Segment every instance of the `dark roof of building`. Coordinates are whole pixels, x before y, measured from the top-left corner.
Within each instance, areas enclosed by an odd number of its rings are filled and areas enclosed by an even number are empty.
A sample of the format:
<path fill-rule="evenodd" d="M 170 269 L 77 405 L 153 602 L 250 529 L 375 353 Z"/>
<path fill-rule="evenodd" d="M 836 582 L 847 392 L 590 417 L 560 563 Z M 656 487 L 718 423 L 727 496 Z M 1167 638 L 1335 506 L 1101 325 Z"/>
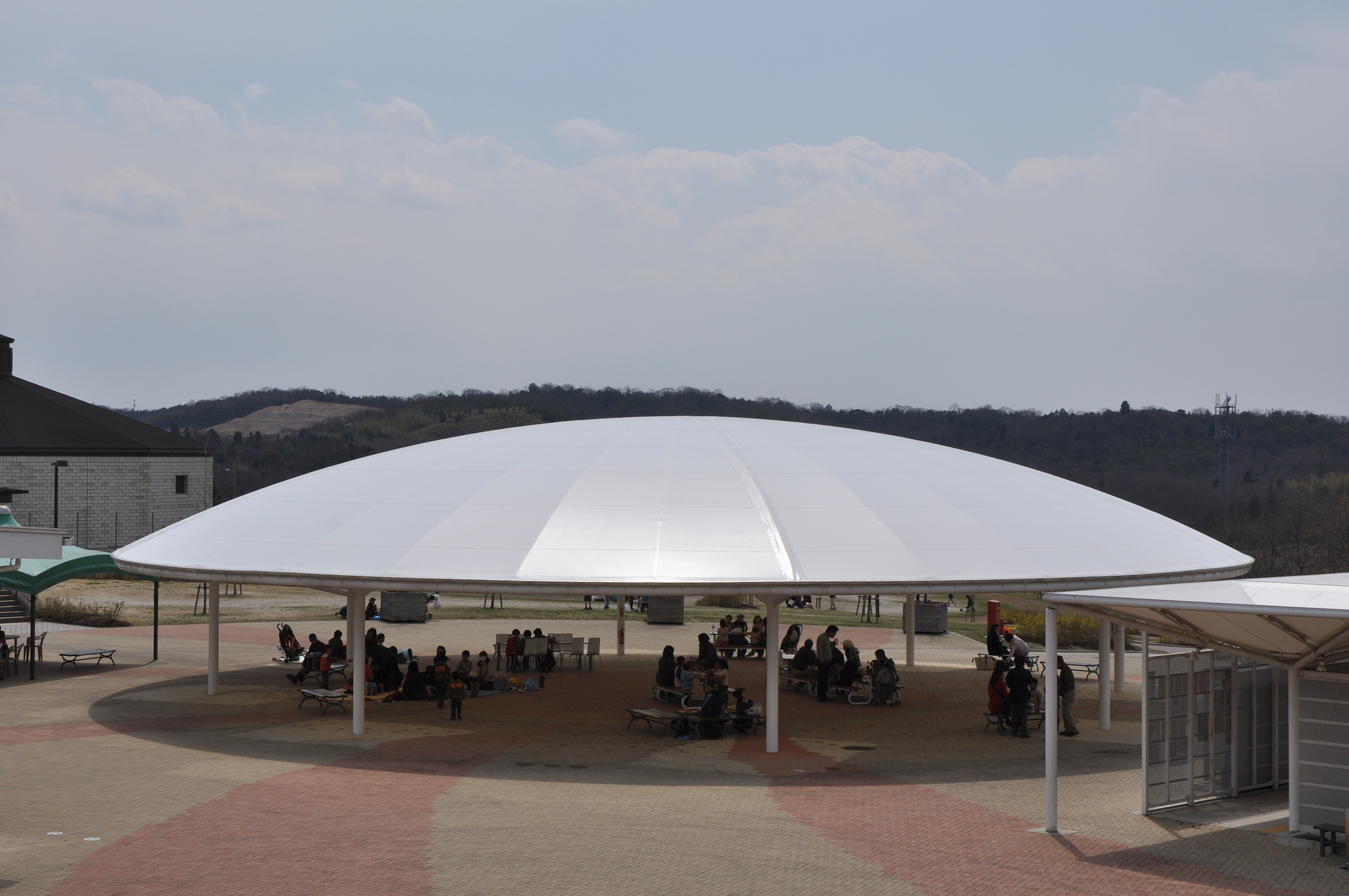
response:
<path fill-rule="evenodd" d="M 0 365 L 0 455 L 143 456 L 200 456 L 206 453 L 205 446 L 186 438 L 15 377 Z M 0 346 L 7 349 L 12 341 L 0 335 Z"/>

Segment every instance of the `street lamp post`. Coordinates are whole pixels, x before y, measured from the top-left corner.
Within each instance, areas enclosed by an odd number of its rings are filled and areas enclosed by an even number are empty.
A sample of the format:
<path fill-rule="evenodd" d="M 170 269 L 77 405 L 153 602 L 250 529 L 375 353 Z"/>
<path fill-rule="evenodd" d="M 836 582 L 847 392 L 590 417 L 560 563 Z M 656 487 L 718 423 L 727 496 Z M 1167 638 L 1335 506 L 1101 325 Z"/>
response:
<path fill-rule="evenodd" d="M 54 474 L 54 494 L 53 519 L 52 528 L 59 528 L 59 470 L 69 466 L 68 461 L 64 460 L 59 460 L 51 463 Z"/>

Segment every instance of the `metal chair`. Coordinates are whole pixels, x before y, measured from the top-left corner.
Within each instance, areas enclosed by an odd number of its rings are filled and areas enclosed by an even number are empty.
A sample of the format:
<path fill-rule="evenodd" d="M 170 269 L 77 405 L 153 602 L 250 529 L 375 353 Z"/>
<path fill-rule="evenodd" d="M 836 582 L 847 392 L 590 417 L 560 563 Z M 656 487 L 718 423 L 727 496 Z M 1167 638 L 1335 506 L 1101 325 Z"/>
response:
<path fill-rule="evenodd" d="M 499 672 L 505 649 L 510 637 L 509 633 L 497 633 L 494 647 L 495 651 L 495 662 L 496 670 Z"/>
<path fill-rule="evenodd" d="M 589 669 L 593 671 L 596 660 L 601 657 L 600 650 L 601 638 L 597 637 L 591 637 L 587 642 L 585 655 L 588 659 L 589 663 Z"/>

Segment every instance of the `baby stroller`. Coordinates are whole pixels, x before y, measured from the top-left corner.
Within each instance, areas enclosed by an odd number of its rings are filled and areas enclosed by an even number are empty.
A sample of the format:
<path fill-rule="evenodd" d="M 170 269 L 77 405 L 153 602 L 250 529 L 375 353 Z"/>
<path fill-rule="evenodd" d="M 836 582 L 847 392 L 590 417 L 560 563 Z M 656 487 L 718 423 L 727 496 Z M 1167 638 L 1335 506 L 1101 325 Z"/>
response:
<path fill-rule="evenodd" d="M 799 644 L 802 632 L 802 627 L 798 624 L 792 624 L 789 627 L 780 645 L 780 652 L 784 654 L 795 654 Z"/>
<path fill-rule="evenodd" d="M 885 663 L 880 665 L 874 670 L 872 678 L 872 702 L 878 706 L 899 706 L 901 701 L 901 690 L 898 684 L 898 675 L 893 661 L 888 659 Z"/>
<path fill-rule="evenodd" d="M 278 624 L 279 640 L 279 646 L 283 653 L 287 663 L 299 661 L 303 658 L 304 651 L 299 641 L 288 624 Z"/>

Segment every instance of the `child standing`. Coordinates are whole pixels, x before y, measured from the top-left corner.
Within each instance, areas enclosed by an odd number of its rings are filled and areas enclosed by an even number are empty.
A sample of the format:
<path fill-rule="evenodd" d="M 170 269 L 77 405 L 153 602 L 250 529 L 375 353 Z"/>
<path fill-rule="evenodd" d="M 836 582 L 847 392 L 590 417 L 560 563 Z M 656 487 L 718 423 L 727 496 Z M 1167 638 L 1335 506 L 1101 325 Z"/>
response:
<path fill-rule="evenodd" d="M 436 654 L 432 661 L 431 679 L 435 692 L 438 709 L 443 709 L 450 681 L 451 674 L 446 649 L 441 645 L 437 650 Z"/>
<path fill-rule="evenodd" d="M 448 690 L 451 708 L 451 720 L 462 720 L 462 711 L 466 688 L 462 675 L 456 671 L 452 677 Z"/>

